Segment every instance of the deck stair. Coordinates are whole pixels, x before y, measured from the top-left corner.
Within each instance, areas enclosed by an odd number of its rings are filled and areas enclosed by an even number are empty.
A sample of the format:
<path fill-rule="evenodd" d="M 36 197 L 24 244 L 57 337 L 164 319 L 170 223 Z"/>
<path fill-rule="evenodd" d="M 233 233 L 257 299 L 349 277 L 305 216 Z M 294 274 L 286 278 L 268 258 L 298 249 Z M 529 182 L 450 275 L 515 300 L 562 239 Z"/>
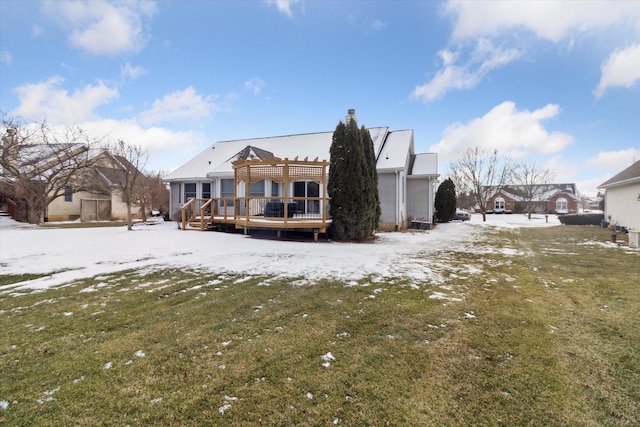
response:
<path fill-rule="evenodd" d="M 228 211 L 227 207 L 232 205 L 229 201 L 225 201 L 220 199 L 194 199 L 189 200 L 181 209 L 181 215 L 182 229 L 187 230 L 191 230 L 204 231 L 214 229 L 220 229 L 229 226 L 235 225 L 235 218 L 232 213 L 225 215 L 220 213 L 219 211 L 225 212 Z"/>
<path fill-rule="evenodd" d="M 213 220 L 211 216 L 198 216 L 191 217 L 185 224 L 185 230 L 192 230 L 203 231 L 212 228 L 213 224 Z"/>

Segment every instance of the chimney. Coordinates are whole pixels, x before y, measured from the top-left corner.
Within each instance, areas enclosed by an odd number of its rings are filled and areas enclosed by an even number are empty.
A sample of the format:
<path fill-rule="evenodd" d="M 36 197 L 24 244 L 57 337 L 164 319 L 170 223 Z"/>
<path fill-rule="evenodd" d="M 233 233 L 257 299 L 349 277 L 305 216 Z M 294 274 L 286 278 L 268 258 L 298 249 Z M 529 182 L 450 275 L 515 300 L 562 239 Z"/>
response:
<path fill-rule="evenodd" d="M 357 125 L 357 118 L 355 114 L 355 109 L 351 108 L 352 109 L 348 109 L 347 115 L 345 118 L 345 123 L 348 124 L 351 120 L 355 120 L 355 121 Z"/>

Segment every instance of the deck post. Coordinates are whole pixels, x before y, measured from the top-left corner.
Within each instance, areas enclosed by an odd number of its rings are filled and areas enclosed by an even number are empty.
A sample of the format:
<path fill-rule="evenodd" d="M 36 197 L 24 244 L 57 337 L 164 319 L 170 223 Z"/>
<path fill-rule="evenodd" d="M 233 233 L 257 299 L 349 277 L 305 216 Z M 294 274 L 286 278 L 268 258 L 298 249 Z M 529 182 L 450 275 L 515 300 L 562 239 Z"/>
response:
<path fill-rule="evenodd" d="M 319 231 L 318 229 L 314 229 L 314 242 L 317 242 L 318 241 L 318 237 Z"/>

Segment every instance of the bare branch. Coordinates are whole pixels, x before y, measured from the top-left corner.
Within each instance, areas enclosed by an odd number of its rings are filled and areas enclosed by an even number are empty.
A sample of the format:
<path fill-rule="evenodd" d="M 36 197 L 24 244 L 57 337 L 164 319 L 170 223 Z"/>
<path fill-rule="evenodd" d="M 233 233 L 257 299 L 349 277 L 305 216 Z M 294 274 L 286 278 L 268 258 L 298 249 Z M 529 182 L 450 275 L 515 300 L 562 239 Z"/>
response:
<path fill-rule="evenodd" d="M 128 229 L 132 231 L 132 204 L 138 202 L 135 198 L 135 189 L 144 176 L 142 173 L 147 163 L 150 154 L 140 146 L 128 143 L 120 139 L 119 141 L 107 147 L 109 155 L 106 157 L 116 177 L 113 183 L 121 193 L 123 199 L 127 205 L 127 215 Z"/>
<path fill-rule="evenodd" d="M 529 219 L 531 219 L 531 215 L 534 210 L 554 178 L 554 174 L 550 169 L 538 167 L 534 161 L 530 163 L 520 163 L 517 167 L 516 173 L 514 175 L 514 183 L 518 185 L 525 207 Z"/>
<path fill-rule="evenodd" d="M 35 122 L 13 117 L 1 112 L 0 131 L 2 135 L 2 149 L 0 157 L 0 184 L 4 193 L 10 197 L 22 201 L 21 205 L 25 206 L 20 218 L 31 223 L 38 223 L 45 217 L 45 213 L 50 203 L 65 193 L 65 187 L 72 186 L 77 190 L 87 182 L 84 178 L 92 167 L 89 155 L 90 150 L 96 144 L 82 129 L 70 127 L 61 127 L 51 128 L 45 121 Z"/>
<path fill-rule="evenodd" d="M 479 147 L 469 148 L 456 160 L 449 165 L 450 175 L 456 186 L 458 192 L 471 194 L 474 199 L 483 216 L 483 221 L 486 221 L 487 204 L 492 195 L 501 190 L 511 177 L 513 173 L 514 167 L 513 163 L 509 157 L 502 158 L 498 155 L 498 151 L 489 152 L 482 150 Z"/>

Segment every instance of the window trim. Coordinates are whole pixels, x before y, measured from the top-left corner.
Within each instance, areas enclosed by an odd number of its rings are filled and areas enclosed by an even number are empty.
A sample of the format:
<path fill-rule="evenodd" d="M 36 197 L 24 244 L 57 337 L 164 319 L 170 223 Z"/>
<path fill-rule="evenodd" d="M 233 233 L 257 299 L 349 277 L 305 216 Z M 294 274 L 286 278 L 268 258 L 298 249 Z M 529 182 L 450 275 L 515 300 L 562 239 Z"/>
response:
<path fill-rule="evenodd" d="M 183 186 L 184 190 L 183 201 L 185 203 L 189 201 L 189 199 L 198 197 L 197 196 L 197 183 L 193 182 L 185 182 Z M 188 191 L 187 188 L 188 184 L 189 186 L 193 185 L 193 191 Z"/>
<path fill-rule="evenodd" d="M 212 191 L 211 193 L 212 185 L 210 182 L 202 182 L 201 185 L 201 197 L 204 199 L 211 199 Z M 205 187 L 208 186 L 208 191 L 205 191 Z"/>
<path fill-rule="evenodd" d="M 567 199 L 564 197 L 558 197 L 560 198 L 556 199 L 556 204 L 555 202 L 556 211 L 568 211 L 568 199 Z"/>

